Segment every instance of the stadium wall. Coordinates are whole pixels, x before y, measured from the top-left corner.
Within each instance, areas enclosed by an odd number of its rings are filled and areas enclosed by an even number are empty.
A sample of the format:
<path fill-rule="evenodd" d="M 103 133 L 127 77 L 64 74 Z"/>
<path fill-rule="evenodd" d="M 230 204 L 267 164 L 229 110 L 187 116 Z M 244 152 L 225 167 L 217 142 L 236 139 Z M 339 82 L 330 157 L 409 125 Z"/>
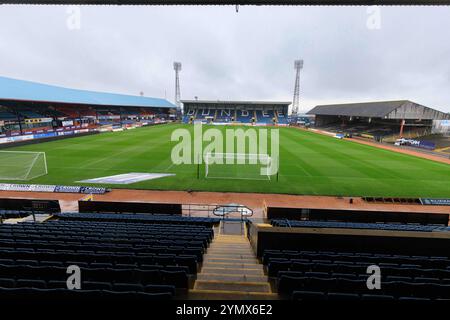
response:
<path fill-rule="evenodd" d="M 25 136 L 26 138 L 23 138 L 24 136 L 21 136 L 5 138 L 0 138 L 0 149 L 4 149 L 7 148 L 27 145 L 39 143 L 66 139 L 70 138 L 77 137 L 92 135 L 101 133 L 97 131 L 91 131 L 89 132 L 75 133 L 58 135 L 54 135 L 46 137 L 39 137 L 39 135 L 31 135 Z M 12 140 L 2 142 L 2 139 L 7 139 L 16 138 L 18 137 L 23 137 L 16 141 Z"/>
<path fill-rule="evenodd" d="M 264 250 L 296 250 L 300 247 L 304 250 L 323 250 L 353 252 L 370 252 L 374 253 L 437 256 L 450 256 L 450 238 L 446 233 L 412 232 L 406 232 L 378 230 L 345 230 L 335 229 L 331 230 L 300 228 L 286 228 L 263 226 L 252 223 L 249 229 L 249 237 L 258 257 L 262 257 Z"/>

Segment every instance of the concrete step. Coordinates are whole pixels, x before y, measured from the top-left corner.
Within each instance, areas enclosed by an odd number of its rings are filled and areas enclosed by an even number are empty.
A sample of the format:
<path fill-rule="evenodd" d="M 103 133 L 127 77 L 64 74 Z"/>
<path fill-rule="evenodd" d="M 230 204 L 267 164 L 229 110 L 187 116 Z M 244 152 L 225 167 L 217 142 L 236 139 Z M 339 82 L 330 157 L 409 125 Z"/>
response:
<path fill-rule="evenodd" d="M 234 241 L 247 242 L 248 244 L 249 240 L 247 238 L 240 236 L 227 236 L 219 235 L 215 237 L 216 242 L 217 241 Z"/>
<path fill-rule="evenodd" d="M 217 237 L 214 239 L 214 243 L 235 243 L 246 244 L 250 244 L 250 242 L 246 239 L 230 239 Z"/>
<path fill-rule="evenodd" d="M 271 289 L 269 283 L 265 282 L 237 282 L 229 281 L 201 280 L 197 280 L 194 286 L 194 290 L 210 290 L 227 291 L 248 292 L 252 292 L 271 293 Z"/>
<path fill-rule="evenodd" d="M 205 253 L 213 255 L 219 254 L 232 254 L 236 256 L 250 256 L 254 258 L 255 256 L 253 253 L 253 251 L 243 251 L 233 252 L 229 250 L 221 249 L 211 249 L 213 250 L 209 250 Z"/>
<path fill-rule="evenodd" d="M 190 300 L 278 300 L 279 298 L 278 294 L 270 293 L 250 292 L 228 291 L 203 290 L 190 290 L 187 298 Z"/>
<path fill-rule="evenodd" d="M 254 254 L 252 248 L 242 248 L 244 247 L 236 248 L 232 248 L 225 246 L 211 246 L 208 248 L 208 252 L 214 251 L 214 253 L 231 253 Z"/>
<path fill-rule="evenodd" d="M 218 274 L 239 275 L 247 275 L 260 276 L 264 276 L 264 271 L 261 269 L 241 269 L 235 270 L 237 269 L 223 268 L 217 267 L 203 266 L 201 270 L 201 273 L 212 274 Z"/>
<path fill-rule="evenodd" d="M 203 262 L 205 264 L 210 262 L 225 263 L 236 263 L 255 264 L 259 264 L 259 263 L 258 259 L 254 258 L 237 258 L 223 257 L 219 258 L 215 257 L 207 257 L 209 256 L 205 254 Z"/>
<path fill-rule="evenodd" d="M 209 252 L 203 257 L 206 259 L 212 258 L 213 259 L 256 259 L 254 255 L 255 254 L 250 254 L 230 253 L 214 253 L 216 252 L 210 253 Z"/>
<path fill-rule="evenodd" d="M 219 239 L 214 241 L 214 244 L 228 244 L 245 245 L 250 245 L 248 241 L 232 240 L 221 240 Z"/>
<path fill-rule="evenodd" d="M 216 262 L 209 262 L 202 265 L 205 267 L 219 268 L 234 269 L 238 270 L 242 269 L 263 270 L 264 270 L 263 265 L 254 263 L 249 264 L 239 263 Z"/>
<path fill-rule="evenodd" d="M 246 242 L 228 241 L 224 241 L 216 240 L 210 244 L 213 246 L 227 245 L 232 246 L 240 246 L 251 247 L 250 243 L 246 241 Z"/>
<path fill-rule="evenodd" d="M 253 250 L 250 248 L 238 248 L 240 249 L 221 247 L 209 247 L 207 253 L 226 253 L 249 254 L 254 255 Z"/>
<path fill-rule="evenodd" d="M 200 280 L 207 280 L 226 281 L 230 281 L 237 282 L 235 281 L 246 282 L 265 282 L 269 281 L 267 276 L 263 276 L 243 275 L 242 274 L 236 275 L 218 274 L 206 273 L 202 273 L 197 275 L 197 281 Z"/>
<path fill-rule="evenodd" d="M 252 249 L 252 247 L 251 246 L 247 244 L 231 243 L 214 243 L 210 245 L 210 247 L 215 248 L 221 248 L 238 249 Z"/>

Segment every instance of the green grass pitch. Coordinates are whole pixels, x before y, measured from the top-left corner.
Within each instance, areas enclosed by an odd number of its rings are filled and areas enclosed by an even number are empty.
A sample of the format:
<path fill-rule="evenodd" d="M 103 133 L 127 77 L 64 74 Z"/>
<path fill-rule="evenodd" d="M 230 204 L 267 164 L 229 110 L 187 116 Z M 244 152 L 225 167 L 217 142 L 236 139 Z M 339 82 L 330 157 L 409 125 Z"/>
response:
<path fill-rule="evenodd" d="M 105 185 L 106 187 L 144 189 L 219 191 L 353 196 L 450 197 L 450 166 L 432 161 L 333 138 L 291 128 L 280 128 L 280 167 L 279 180 L 273 179 L 269 181 L 224 179 L 204 179 L 204 166 L 200 166 L 200 179 L 197 179 L 197 165 L 173 165 L 170 156 L 172 147 L 177 143 L 169 141 L 172 131 L 177 128 L 186 128 L 193 131 L 192 125 L 172 124 L 87 136 L 6 149 L 46 152 L 49 174 L 29 181 L 28 183 L 73 185 L 81 185 L 75 181 L 132 172 L 167 173 L 174 173 L 175 176 L 125 185 Z M 215 126 L 221 130 L 227 128 Z"/>

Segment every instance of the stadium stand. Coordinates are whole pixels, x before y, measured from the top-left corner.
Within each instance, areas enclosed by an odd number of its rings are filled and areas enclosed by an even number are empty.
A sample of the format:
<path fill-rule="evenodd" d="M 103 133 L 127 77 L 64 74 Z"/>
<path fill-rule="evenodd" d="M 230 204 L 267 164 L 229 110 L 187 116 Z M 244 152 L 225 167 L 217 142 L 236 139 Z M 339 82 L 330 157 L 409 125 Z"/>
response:
<path fill-rule="evenodd" d="M 39 139 L 58 136 L 57 131 L 66 131 L 65 136 L 76 134 L 84 134 L 87 130 L 92 132 L 99 129 L 112 130 L 112 125 L 128 127 L 134 125 L 139 126 L 146 125 L 150 122 L 158 122 L 171 119 L 170 114 L 175 112 L 175 106 L 165 99 L 150 98 L 139 96 L 122 95 L 65 88 L 4 77 L 0 77 L 0 133 L 1 143 L 9 143 L 23 140 L 21 136 L 27 135 L 27 141 L 33 135 L 32 139 Z"/>
<path fill-rule="evenodd" d="M 232 122 L 235 117 L 235 111 L 230 109 L 218 109 L 217 111 L 216 109 L 214 121 L 216 122 L 223 123 L 228 123 Z"/>
<path fill-rule="evenodd" d="M 21 218 L 29 216 L 32 212 L 28 211 L 16 210 L 0 210 L 0 218 L 3 219 L 10 219 Z"/>
<path fill-rule="evenodd" d="M 254 119 L 254 110 L 245 110 L 241 109 L 236 111 L 236 121 L 240 123 L 251 123 L 252 119 L 253 117 Z"/>
<path fill-rule="evenodd" d="M 207 109 L 200 109 L 196 112 L 196 116 L 195 120 L 200 120 L 213 119 L 215 115 L 215 110 Z"/>
<path fill-rule="evenodd" d="M 0 212 L 24 212 L 47 213 L 57 213 L 61 212 L 59 201 L 55 200 L 49 200 L 41 199 L 37 200 L 27 199 L 21 199 L 19 198 L 15 199 L 3 198 L 5 199 L 0 198 Z"/>
<path fill-rule="evenodd" d="M 379 141 L 392 142 L 401 137 L 415 138 L 432 133 L 433 121 L 440 120 L 450 119 L 450 115 L 428 107 L 406 100 L 401 100 L 397 101 L 390 101 L 370 102 L 330 105 L 318 105 L 307 113 L 315 116 L 315 126 L 325 131 L 340 133 L 344 133 L 353 136 L 359 136 Z"/>
<path fill-rule="evenodd" d="M 191 119 L 204 122 L 221 123 L 233 123 L 252 124 L 254 119 L 256 125 L 269 125 L 273 124 L 274 117 L 276 119 L 278 114 L 281 115 L 278 123 L 284 125 L 288 123 L 287 117 L 289 102 L 269 102 L 247 101 L 210 101 L 188 100 L 183 100 L 184 109 L 183 120 L 184 123 L 189 123 Z"/>
<path fill-rule="evenodd" d="M 94 213 L 100 212 L 103 213 L 149 213 L 153 214 L 174 215 L 182 215 L 182 205 L 174 203 L 156 203 L 134 202 L 129 203 L 121 202 L 97 201 L 78 201 L 79 212 Z"/>
<path fill-rule="evenodd" d="M 189 279 L 195 275 L 204 253 L 214 235 L 212 227 L 213 220 L 183 217 L 154 217 L 131 219 L 126 214 L 114 214 L 115 220 L 108 214 L 57 214 L 54 219 L 41 223 L 0 224 L 0 296 L 7 298 L 16 295 L 42 298 L 62 294 L 59 298 L 116 298 L 164 299 L 173 298 L 178 292 L 189 289 Z M 83 277 L 82 289 L 73 294 L 66 289 L 66 268 L 70 265 L 77 265 L 82 269 Z M 80 219 L 79 215 L 85 216 L 88 220 Z M 155 223 L 148 223 L 150 219 Z"/>
<path fill-rule="evenodd" d="M 448 226 L 450 217 L 449 214 L 435 214 L 427 212 L 409 212 L 383 211 L 357 210 L 318 209 L 303 208 L 267 207 L 267 217 L 270 219 L 286 219 L 316 221 L 328 221 L 360 223 L 385 223 L 410 224 L 433 225 L 437 225 Z"/>
<path fill-rule="evenodd" d="M 296 300 L 402 300 L 412 298 L 427 299 L 450 299 L 450 261 L 449 257 L 415 256 L 377 254 L 366 252 L 354 253 L 350 252 L 322 251 L 299 251 L 265 250 L 263 258 L 263 262 L 267 265 L 269 276 L 276 277 L 279 293 L 287 295 Z M 367 270 L 368 265 L 378 265 L 382 270 L 382 285 L 381 290 L 368 290 L 366 283 L 368 275 Z"/>
<path fill-rule="evenodd" d="M 256 123 L 263 124 L 271 124 L 273 123 L 273 119 L 275 116 L 275 115 L 273 110 L 257 110 L 255 111 L 256 117 Z"/>
<path fill-rule="evenodd" d="M 92 221 L 102 221 L 106 220 L 118 222 L 127 222 L 129 221 L 143 223 L 149 223 L 153 224 L 160 223 L 165 223 L 182 224 L 187 221 L 185 217 L 176 216 L 172 215 L 162 215 L 140 214 L 116 214 L 100 213 L 96 214 L 76 213 L 56 213 L 55 216 L 62 220 Z M 213 218 L 193 217 L 188 220 L 189 224 L 202 225 L 212 227 L 212 225 L 219 223 L 220 219 L 218 218 Z"/>
<path fill-rule="evenodd" d="M 278 124 L 287 125 L 288 123 L 288 118 L 287 114 L 283 113 L 285 112 L 281 110 L 277 110 L 276 113 L 276 117 Z"/>
<path fill-rule="evenodd" d="M 283 220 L 278 220 L 276 219 L 271 221 L 271 224 L 276 227 L 303 228 L 333 228 L 356 229 L 390 230 L 403 231 L 416 231 L 425 232 L 446 231 L 450 231 L 450 227 L 439 225 L 428 225 L 406 224 L 398 224 L 376 223 L 360 223 L 344 222 L 322 221 L 309 221 Z"/>
<path fill-rule="evenodd" d="M 10 121 L 17 120 L 17 116 L 8 110 L 6 107 L 0 106 L 0 120 Z"/>

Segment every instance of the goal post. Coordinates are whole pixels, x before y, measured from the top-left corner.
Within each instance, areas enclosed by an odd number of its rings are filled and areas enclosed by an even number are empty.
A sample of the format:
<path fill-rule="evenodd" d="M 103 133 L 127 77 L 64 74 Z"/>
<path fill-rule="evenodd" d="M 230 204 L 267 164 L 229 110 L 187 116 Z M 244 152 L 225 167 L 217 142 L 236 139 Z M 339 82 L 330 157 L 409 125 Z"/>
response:
<path fill-rule="evenodd" d="M 228 179 L 260 180 L 271 180 L 271 176 L 268 173 L 267 167 L 271 165 L 271 157 L 266 154 L 227 153 L 206 153 L 204 158 L 205 166 L 205 178 Z"/>
<path fill-rule="evenodd" d="M 6 151 L 0 150 L 0 180 L 18 180 L 27 181 L 47 174 L 48 172 L 46 156 L 45 152 L 17 151 Z"/>

